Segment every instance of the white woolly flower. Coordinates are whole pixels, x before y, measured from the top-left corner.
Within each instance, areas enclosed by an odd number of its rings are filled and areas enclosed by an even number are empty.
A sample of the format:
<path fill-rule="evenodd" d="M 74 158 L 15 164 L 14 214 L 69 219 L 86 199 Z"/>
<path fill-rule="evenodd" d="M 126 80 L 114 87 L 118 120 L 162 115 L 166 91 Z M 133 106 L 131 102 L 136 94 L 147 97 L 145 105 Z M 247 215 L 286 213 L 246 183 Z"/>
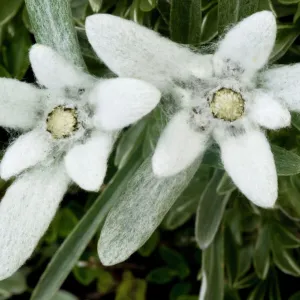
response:
<path fill-rule="evenodd" d="M 92 40 L 97 53 L 110 69 L 120 76 L 130 76 L 151 82 L 166 93 L 172 93 L 178 99 L 180 108 L 170 121 L 161 136 L 152 159 L 153 172 L 159 177 L 171 176 L 185 169 L 204 154 L 212 138 L 219 144 L 224 167 L 234 182 L 247 198 L 262 207 L 272 207 L 277 199 L 277 175 L 273 155 L 262 128 L 275 130 L 290 125 L 291 118 L 289 110 L 300 111 L 300 64 L 261 70 L 267 63 L 275 42 L 276 32 L 276 22 L 272 13 L 268 11 L 256 13 L 240 22 L 226 34 L 213 55 L 201 55 L 168 40 L 148 29 L 129 21 L 109 15 L 95 15 L 88 18 L 86 26 L 88 35 L 99 37 Z"/>
<path fill-rule="evenodd" d="M 75 182 L 82 188 L 89 191 L 98 191 L 106 173 L 107 161 L 117 131 L 134 122 L 148 113 L 156 106 L 160 98 L 160 92 L 154 86 L 137 79 L 122 78 L 98 80 L 76 68 L 50 48 L 40 45 L 34 45 L 30 52 L 30 60 L 38 83 L 48 89 L 40 89 L 32 85 L 11 79 L 0 78 L 0 126 L 25 131 L 7 150 L 2 160 L 0 174 L 2 178 L 6 180 L 21 174 L 7 191 L 0 204 L 0 280 L 9 276 L 17 270 L 32 253 L 40 238 L 46 230 L 56 211 L 59 204 L 71 181 Z"/>

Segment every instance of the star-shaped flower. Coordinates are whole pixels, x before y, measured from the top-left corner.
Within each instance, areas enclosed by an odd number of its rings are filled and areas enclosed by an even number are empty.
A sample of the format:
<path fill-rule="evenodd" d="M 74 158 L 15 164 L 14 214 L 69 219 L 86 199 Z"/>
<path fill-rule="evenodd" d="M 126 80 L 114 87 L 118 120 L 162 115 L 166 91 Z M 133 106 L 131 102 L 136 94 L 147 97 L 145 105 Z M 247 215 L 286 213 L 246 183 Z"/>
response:
<path fill-rule="evenodd" d="M 0 126 L 25 131 L 25 133 L 15 140 L 7 150 L 2 160 L 0 174 L 4 180 L 20 175 L 7 191 L 0 205 L 0 279 L 6 278 L 18 269 L 32 253 L 37 243 L 48 227 L 69 184 L 73 181 L 87 191 L 99 191 L 106 172 L 108 158 L 117 132 L 124 127 L 136 121 L 151 111 L 160 100 L 160 91 L 150 84 L 137 79 L 123 78 L 100 80 L 85 73 L 71 64 L 51 49 L 42 45 L 34 45 L 30 52 L 30 60 L 38 83 L 47 89 L 43 89 L 12 79 L 0 78 Z"/>
<path fill-rule="evenodd" d="M 93 40 L 97 53 L 110 69 L 120 76 L 129 76 L 145 80 L 154 84 L 165 93 L 172 93 L 179 103 L 179 111 L 173 116 L 161 136 L 152 159 L 153 171 L 159 177 L 171 176 L 185 169 L 194 162 L 196 158 L 202 156 L 209 145 L 212 137 L 219 144 L 224 167 L 238 188 L 254 203 L 263 207 L 272 207 L 277 199 L 277 175 L 273 155 L 262 128 L 276 130 L 290 125 L 291 118 L 289 110 L 300 110 L 299 90 L 300 86 L 300 64 L 269 69 L 264 69 L 274 46 L 276 35 L 276 20 L 270 11 L 256 13 L 240 22 L 229 31 L 218 45 L 216 52 L 212 55 L 201 55 L 160 36 L 153 31 L 129 21 L 109 15 L 95 15 L 88 18 L 86 26 L 90 34 L 98 35 Z"/>

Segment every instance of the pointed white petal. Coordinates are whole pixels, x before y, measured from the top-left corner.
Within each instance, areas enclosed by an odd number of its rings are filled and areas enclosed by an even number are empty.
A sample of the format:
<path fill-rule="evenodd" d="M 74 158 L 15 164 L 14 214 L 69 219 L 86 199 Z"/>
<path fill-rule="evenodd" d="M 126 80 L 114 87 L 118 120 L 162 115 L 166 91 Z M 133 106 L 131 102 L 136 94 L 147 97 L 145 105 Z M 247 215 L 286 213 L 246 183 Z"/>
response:
<path fill-rule="evenodd" d="M 296 65 L 282 66 L 277 68 L 273 68 L 268 70 L 262 74 L 263 87 L 268 89 L 276 95 L 276 97 L 280 99 L 284 105 L 286 105 L 290 110 L 295 111 L 300 111 L 300 97 L 299 99 L 300 91 L 300 64 L 294 64 Z"/>
<path fill-rule="evenodd" d="M 93 89 L 90 96 L 90 102 L 96 106 L 96 112 L 94 118 L 95 125 L 106 130 L 118 130 L 135 122 L 147 114 L 154 109 L 160 100 L 161 94 L 157 88 L 143 81 L 135 79 L 118 78 L 116 79 L 104 80 Z"/>
<path fill-rule="evenodd" d="M 52 142 L 50 137 L 44 131 L 36 129 L 25 134 L 18 138 L 7 150 L 1 162 L 1 166 L 0 170 L 1 178 L 7 180 L 13 176 L 17 175 L 26 169 L 35 165 L 45 159 L 52 149 Z"/>
<path fill-rule="evenodd" d="M 215 69 L 218 75 L 235 72 L 244 73 L 244 76 L 252 76 L 254 72 L 263 67 L 267 62 L 274 45 L 276 36 L 276 20 L 273 14 L 269 11 L 263 11 L 254 14 L 244 19 L 229 31 L 221 42 L 217 51 L 214 57 L 214 63 Z"/>
<path fill-rule="evenodd" d="M 40 84 L 48 88 L 57 88 L 72 87 L 83 88 L 91 85 L 94 81 L 93 77 L 85 73 L 81 70 L 73 65 L 64 58 L 59 55 L 58 53 L 47 46 L 36 44 L 31 48 L 30 53 L 30 61 L 34 72 L 37 79 Z"/>
<path fill-rule="evenodd" d="M 112 209 L 108 215 L 102 229 L 98 247 L 99 256 L 104 265 L 112 265 L 124 261 L 144 244 L 159 225 L 175 201 L 185 189 L 199 167 L 200 161 L 196 162 L 184 171 L 174 177 L 162 178 L 158 178 L 153 174 L 150 159 L 149 157 L 138 169 L 127 183 L 125 189 L 123 186 L 118 197 L 118 202 Z"/>
<path fill-rule="evenodd" d="M 291 120 L 291 116 L 288 110 L 275 100 L 270 95 L 263 93 L 257 93 L 254 99 L 250 109 L 249 116 L 253 121 L 262 126 L 266 128 L 275 130 L 278 129 L 290 126 Z"/>
<path fill-rule="evenodd" d="M 30 129 L 36 124 L 38 117 L 38 112 L 42 105 L 42 98 L 43 92 L 29 84 L 25 83 L 19 81 L 14 79 L 0 78 L 0 126 L 18 129 Z"/>
<path fill-rule="evenodd" d="M 47 229 L 68 187 L 69 179 L 65 172 L 63 165 L 41 169 L 35 169 L 26 173 L 17 179 L 7 191 L 0 204 L 0 280 L 4 279 L 12 274 L 25 263 L 25 262 L 31 255 L 40 239 Z"/>
<path fill-rule="evenodd" d="M 162 37 L 157 33 L 133 22 L 115 16 L 103 14 L 89 16 L 86 20 L 86 30 L 89 41 L 98 55 L 111 70 L 120 76 L 138 78 L 154 84 L 160 88 L 166 87 L 170 82 L 174 78 L 182 79 L 187 78 L 193 73 L 197 76 L 203 77 L 210 76 L 212 72 L 210 57 L 202 56 L 194 53 L 188 49 L 181 46 L 167 39 Z"/>
<path fill-rule="evenodd" d="M 219 132 L 216 137 L 221 149 L 221 156 L 225 169 L 231 177 L 233 181 L 245 196 L 255 204 L 262 207 L 273 207 L 274 204 L 277 198 L 277 175 L 273 155 L 271 151 L 270 146 L 264 134 L 261 132 L 252 130 L 236 136 L 230 135 L 232 136 L 227 135 L 223 132 Z"/>
<path fill-rule="evenodd" d="M 172 118 L 163 132 L 156 147 L 152 160 L 153 171 L 155 175 L 161 177 L 174 175 L 185 169 L 194 162 L 196 158 L 203 154 L 206 149 L 209 136 L 206 132 L 197 132 L 191 128 L 189 123 L 190 119 L 189 113 L 185 111 L 181 111 Z"/>
<path fill-rule="evenodd" d="M 112 136 L 99 132 L 95 132 L 89 140 L 85 144 L 79 145 L 74 146 L 67 154 L 65 158 L 65 165 L 68 173 L 72 180 L 76 183 L 83 189 L 90 191 L 99 191 L 100 188 L 105 176 L 107 167 L 107 162 L 110 152 L 112 148 L 113 140 Z"/>

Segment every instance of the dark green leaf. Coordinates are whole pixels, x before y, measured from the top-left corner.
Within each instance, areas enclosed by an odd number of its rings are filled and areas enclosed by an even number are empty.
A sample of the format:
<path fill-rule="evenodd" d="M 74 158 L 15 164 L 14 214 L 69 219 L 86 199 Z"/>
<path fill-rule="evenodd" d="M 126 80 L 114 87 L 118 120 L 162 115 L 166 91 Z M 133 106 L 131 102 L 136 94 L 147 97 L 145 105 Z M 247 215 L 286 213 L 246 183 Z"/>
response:
<path fill-rule="evenodd" d="M 23 0 L 0 0 L 0 8 L 1 6 L 0 13 L 0 26 L 10 21 L 17 13 L 21 6 L 23 2 Z"/>
<path fill-rule="evenodd" d="M 10 277 L 4 280 L 0 281 L 0 299 L 2 295 L 4 296 L 11 297 L 15 295 L 21 294 L 25 292 L 27 288 L 26 279 L 25 275 L 20 271 L 18 271 Z"/>
<path fill-rule="evenodd" d="M 298 29 L 291 25 L 279 25 L 277 29 L 277 34 L 275 48 L 274 46 L 273 51 L 270 57 L 270 62 L 274 62 L 283 56 L 287 51 L 296 39 L 300 33 Z"/>
<path fill-rule="evenodd" d="M 219 183 L 217 187 L 217 192 L 219 195 L 223 195 L 233 191 L 237 188 L 236 187 L 227 173 L 225 173 Z"/>
<path fill-rule="evenodd" d="M 169 298 L 171 300 L 178 300 L 179 297 L 184 295 L 186 296 L 190 291 L 192 287 L 193 286 L 189 283 L 177 283 L 172 287 Z"/>
<path fill-rule="evenodd" d="M 219 0 L 218 9 L 218 30 L 219 34 L 222 34 L 227 27 L 232 24 L 237 22 L 238 18 L 239 10 L 239 1 L 237 0 Z"/>
<path fill-rule="evenodd" d="M 81 284 L 87 286 L 91 284 L 97 277 L 97 270 L 93 268 L 87 267 L 80 267 L 76 266 L 73 270 L 73 273 L 77 281 Z"/>
<path fill-rule="evenodd" d="M 248 300 L 265 300 L 266 288 L 266 284 L 263 282 L 262 282 L 257 285 L 256 286 L 252 291 L 247 299 Z"/>
<path fill-rule="evenodd" d="M 218 32 L 218 25 L 216 21 L 218 18 L 218 7 L 217 5 L 213 7 L 212 7 L 203 19 L 201 31 L 201 38 L 200 36 L 201 43 L 207 43 L 214 39 L 217 36 Z"/>
<path fill-rule="evenodd" d="M 256 273 L 257 274 L 259 278 L 264 279 L 267 277 L 270 265 L 270 239 L 271 235 L 270 228 L 268 225 L 263 225 L 259 230 L 255 248 L 254 255 L 253 260 L 254 258 L 254 265 Z"/>
<path fill-rule="evenodd" d="M 145 257 L 146 257 L 150 256 L 157 246 L 158 245 L 160 236 L 158 231 L 155 231 L 144 245 L 138 250 L 139 254 Z"/>
<path fill-rule="evenodd" d="M 61 290 L 57 292 L 51 299 L 52 300 L 77 300 L 79 299 L 70 293 L 66 291 Z"/>
<path fill-rule="evenodd" d="M 240 0 L 239 3 L 239 9 L 238 16 L 238 20 L 241 20 L 249 16 L 258 11 L 259 1 L 260 0 Z"/>
<path fill-rule="evenodd" d="M 234 284 L 235 289 L 243 289 L 248 288 L 252 286 L 257 286 L 257 284 L 259 281 L 255 273 L 252 273 L 242 278 Z"/>
<path fill-rule="evenodd" d="M 165 267 L 161 267 L 163 268 L 159 268 L 155 269 L 148 274 L 146 278 L 147 281 L 158 284 L 164 284 L 168 283 L 174 279 L 177 275 L 177 272 L 172 269 Z"/>
<path fill-rule="evenodd" d="M 139 279 L 134 278 L 132 274 L 128 271 L 123 274 L 123 278 L 121 284 L 118 286 L 116 294 L 115 300 L 146 300 L 146 295 L 147 285 L 146 281 Z"/>
<path fill-rule="evenodd" d="M 271 238 L 275 241 L 279 243 L 283 248 L 296 248 L 300 246 L 300 239 L 294 234 L 288 231 L 287 228 L 277 223 L 271 225 Z"/>
<path fill-rule="evenodd" d="M 174 205 L 171 208 L 164 220 L 162 225 L 164 229 L 173 230 L 177 228 L 182 225 L 191 218 L 193 214 L 195 214 L 201 195 L 207 184 L 209 179 L 210 168 L 202 164 L 199 169 L 194 176 L 189 185 L 176 201 Z"/>
<path fill-rule="evenodd" d="M 0 77 L 12 78 L 11 77 L 11 76 L 7 70 L 1 65 L 0 66 Z"/>
<path fill-rule="evenodd" d="M 171 0 L 171 9 L 170 24 L 171 36 L 172 40 L 179 43 L 196 45 L 196 46 L 200 44 L 201 24 L 202 13 L 201 10 L 201 0 L 188 0 L 184 1 L 180 0 Z"/>
<path fill-rule="evenodd" d="M 59 211 L 57 217 L 58 219 L 56 225 L 57 223 L 57 230 L 58 234 L 62 237 L 67 237 L 77 224 L 78 223 L 78 219 L 76 216 L 70 209 L 64 208 Z"/>
<path fill-rule="evenodd" d="M 218 195 L 216 191 L 218 185 L 223 176 L 224 172 L 222 171 L 215 171 L 214 175 L 204 191 L 201 196 L 197 211 L 196 220 L 195 231 L 196 239 L 198 244 L 201 249 L 205 249 L 211 244 L 218 229 L 223 216 L 226 205 L 230 197 L 230 194 L 224 195 Z"/>
<path fill-rule="evenodd" d="M 184 257 L 179 253 L 174 250 L 170 249 L 165 246 L 161 246 L 163 247 L 160 247 L 160 254 L 165 263 L 167 264 L 169 268 L 173 269 L 181 279 L 183 279 L 187 277 L 190 273 L 189 267 Z"/>
<path fill-rule="evenodd" d="M 286 5 L 296 4 L 299 3 L 299 0 L 278 0 L 279 3 Z"/>
<path fill-rule="evenodd" d="M 145 12 L 148 12 L 152 10 L 156 7 L 157 3 L 158 0 L 140 0 L 140 9 Z"/>
<path fill-rule="evenodd" d="M 205 300 L 222 300 L 224 293 L 224 267 L 223 269 L 224 261 L 224 239 L 222 230 L 219 230 L 213 242 L 207 249 L 203 250 L 202 259 L 202 273 L 203 277 L 201 286 L 200 299 Z M 206 281 L 204 285 L 203 280 Z M 201 298 L 202 294 L 204 298 Z"/>
<path fill-rule="evenodd" d="M 103 269 L 100 269 L 96 272 L 98 273 L 97 278 L 98 276 L 97 285 L 97 289 L 101 294 L 105 294 L 111 291 L 112 289 L 115 285 L 116 284 L 112 274 L 107 271 Z"/>
<path fill-rule="evenodd" d="M 300 114 L 295 112 L 294 112 L 290 115 L 292 115 L 292 124 L 296 129 L 300 131 Z"/>
<path fill-rule="evenodd" d="M 300 291 L 297 292 L 288 299 L 289 300 L 300 300 Z"/>

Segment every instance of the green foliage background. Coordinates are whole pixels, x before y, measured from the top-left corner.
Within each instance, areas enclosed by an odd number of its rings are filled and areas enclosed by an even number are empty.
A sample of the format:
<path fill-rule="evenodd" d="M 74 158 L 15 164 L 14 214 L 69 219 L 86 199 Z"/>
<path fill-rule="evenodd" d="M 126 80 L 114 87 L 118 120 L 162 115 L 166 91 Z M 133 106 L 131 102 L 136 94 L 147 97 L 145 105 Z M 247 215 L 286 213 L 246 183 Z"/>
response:
<path fill-rule="evenodd" d="M 23 268 L 12 277 L 0 283 L 0 299 L 29 299 L 33 293 L 32 299 L 48 299 L 45 290 L 57 289 L 63 279 L 57 279 L 63 270 L 68 274 L 68 264 L 74 268 L 63 283 L 60 291 L 54 295 L 53 300 L 90 299 L 141 300 L 148 299 L 197 300 L 201 277 L 201 270 L 205 269 L 208 276 L 208 295 L 205 300 L 261 300 L 300 299 L 300 131 L 300 116 L 293 114 L 293 127 L 269 134 L 278 169 L 280 190 L 277 204 L 274 210 L 266 210 L 255 207 L 239 193 L 222 169 L 216 147 L 209 149 L 200 168 L 186 190 L 180 196 L 165 218 L 163 222 L 144 246 L 126 262 L 112 267 L 103 267 L 99 261 L 96 248 L 100 229 L 92 240 L 95 231 L 91 227 L 98 228 L 110 206 L 106 204 L 115 189 L 121 189 L 129 175 L 153 149 L 162 126 L 166 122 L 158 107 L 152 114 L 126 130 L 121 134 L 109 164 L 109 168 L 102 195 L 89 194 L 75 187 L 70 189 L 47 233 L 41 241 L 33 256 Z M 278 26 L 276 46 L 272 54 L 271 62 L 288 64 L 300 61 L 300 0 L 172 0 L 71 0 L 71 7 L 82 52 L 89 71 L 95 75 L 109 77 L 114 76 L 97 58 L 87 42 L 84 30 L 85 17 L 94 13 L 108 13 L 132 20 L 159 32 L 177 42 L 200 48 L 217 41 L 230 25 L 256 11 L 267 9 L 273 11 L 277 18 Z M 28 61 L 28 49 L 35 42 L 24 0 L 0 0 L 0 77 L 10 77 L 34 83 L 34 77 Z M 9 143 L 11 135 L 1 129 L 0 136 L 3 152 Z M 79 244 L 88 244 L 80 258 L 73 267 L 73 247 L 77 254 L 81 253 Z M 1 195 L 10 183 L 0 182 Z M 50 267 L 40 280 L 42 274 L 50 261 Z M 95 210 L 85 215 L 92 204 Z M 96 217 L 101 219 L 99 223 L 93 221 Z M 68 240 L 61 246 L 68 235 Z"/>

